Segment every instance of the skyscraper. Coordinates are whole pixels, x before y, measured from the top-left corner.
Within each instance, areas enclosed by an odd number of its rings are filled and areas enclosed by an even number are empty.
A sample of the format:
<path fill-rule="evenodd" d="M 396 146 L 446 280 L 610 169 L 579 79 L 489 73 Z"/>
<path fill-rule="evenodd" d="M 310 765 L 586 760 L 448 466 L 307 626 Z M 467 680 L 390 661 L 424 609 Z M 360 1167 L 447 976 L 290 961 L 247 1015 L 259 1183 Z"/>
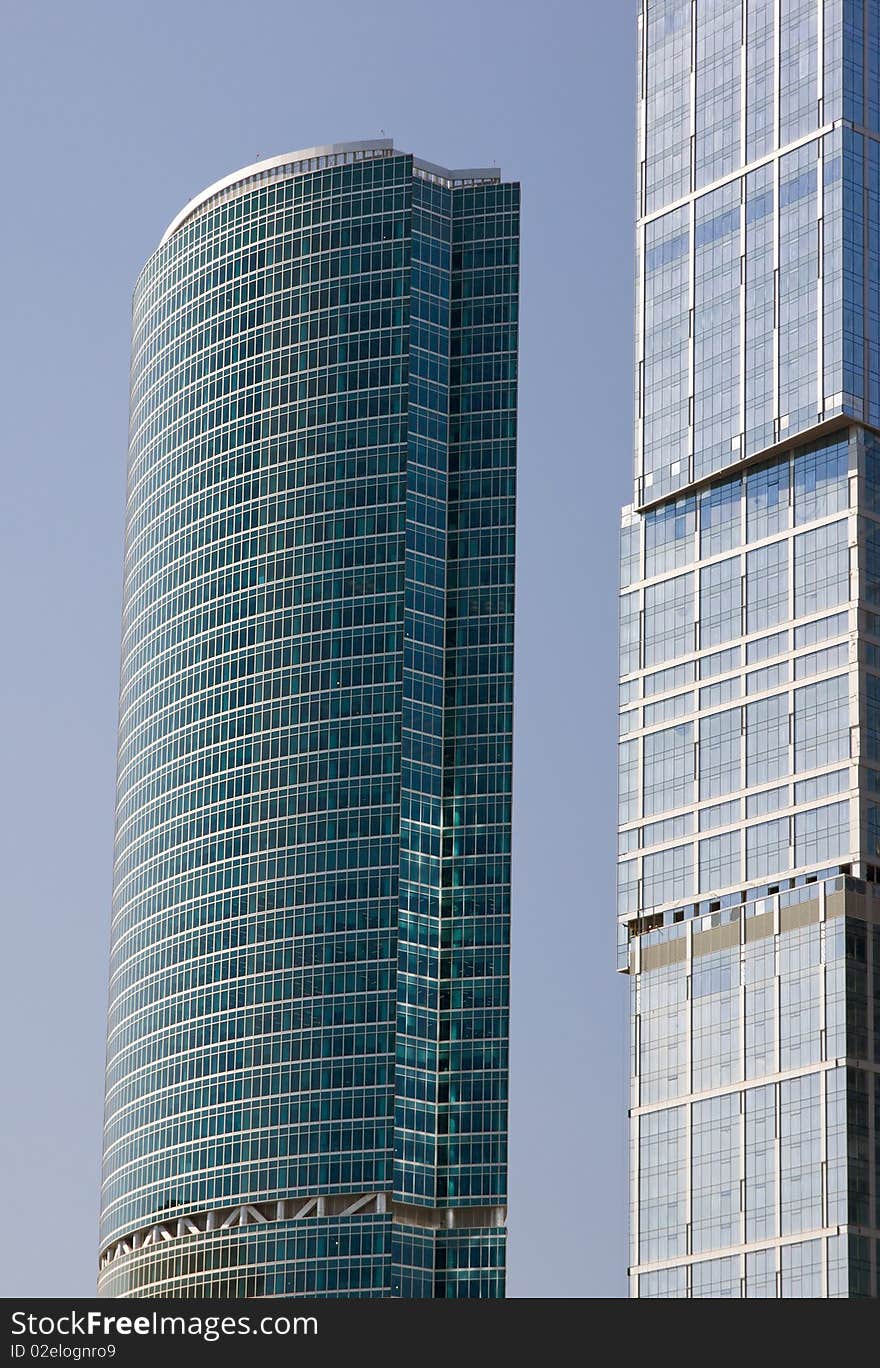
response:
<path fill-rule="evenodd" d="M 312 149 L 252 165 L 200 193 L 174 220 L 135 286 L 100 1275 L 106 1296 L 239 1296 L 498 1297 L 504 1295 L 519 188 L 492 170 L 445 171 L 376 141 Z"/>
<path fill-rule="evenodd" d="M 632 996 L 631 1292 L 640 1297 L 876 1297 L 880 1216 L 880 320 L 880 5 L 869 0 L 639 0 L 635 485 L 633 503 L 623 511 L 620 614 L 619 885 L 620 967 L 630 973 Z"/>

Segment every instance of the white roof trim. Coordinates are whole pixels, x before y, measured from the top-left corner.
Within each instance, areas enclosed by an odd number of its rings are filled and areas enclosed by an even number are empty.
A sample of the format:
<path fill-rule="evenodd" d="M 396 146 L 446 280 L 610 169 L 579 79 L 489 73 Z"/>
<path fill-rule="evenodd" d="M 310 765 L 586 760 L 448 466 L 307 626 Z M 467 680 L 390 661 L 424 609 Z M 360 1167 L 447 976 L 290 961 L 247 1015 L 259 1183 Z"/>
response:
<path fill-rule="evenodd" d="M 162 237 L 159 246 L 165 245 L 181 226 L 201 208 L 227 191 L 253 180 L 273 180 L 301 175 L 322 168 L 313 164 L 328 159 L 326 165 L 333 165 L 339 157 L 343 162 L 392 155 L 395 151 L 392 139 L 379 139 L 317 146 L 258 161 L 217 180 L 187 202 L 171 222 Z M 499 182 L 501 177 L 499 168 L 453 170 L 414 158 L 414 169 L 429 178 L 435 178 L 451 186 L 480 182 Z"/>

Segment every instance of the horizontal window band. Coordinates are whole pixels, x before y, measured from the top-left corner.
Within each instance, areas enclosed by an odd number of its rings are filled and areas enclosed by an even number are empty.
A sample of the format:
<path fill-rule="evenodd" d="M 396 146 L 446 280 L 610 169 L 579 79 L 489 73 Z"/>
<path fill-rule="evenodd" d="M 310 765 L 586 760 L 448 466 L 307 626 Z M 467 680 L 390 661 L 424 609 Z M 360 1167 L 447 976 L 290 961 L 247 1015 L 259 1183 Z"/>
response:
<path fill-rule="evenodd" d="M 425 1207 L 395 1201 L 389 1192 L 361 1194 L 335 1194 L 244 1204 L 170 1218 L 139 1229 L 108 1244 L 100 1255 L 100 1270 L 104 1269 L 116 1260 L 151 1246 L 172 1243 L 181 1238 L 252 1225 L 265 1225 L 316 1217 L 363 1216 L 391 1216 L 394 1224 L 429 1230 L 454 1230 L 504 1227 L 507 1207 Z"/>

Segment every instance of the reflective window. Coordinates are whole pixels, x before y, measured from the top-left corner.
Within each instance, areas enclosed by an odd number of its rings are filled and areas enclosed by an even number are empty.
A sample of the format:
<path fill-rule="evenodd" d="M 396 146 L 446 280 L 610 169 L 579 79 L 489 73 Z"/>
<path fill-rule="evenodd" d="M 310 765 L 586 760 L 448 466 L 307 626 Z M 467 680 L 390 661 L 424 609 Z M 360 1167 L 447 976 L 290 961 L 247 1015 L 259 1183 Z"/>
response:
<path fill-rule="evenodd" d="M 741 544 L 741 523 L 742 487 L 739 479 L 716 485 L 700 494 L 700 556 L 705 557 L 712 556 L 737 547 Z"/>
<path fill-rule="evenodd" d="M 746 626 L 749 633 L 775 626 L 789 617 L 788 594 L 789 590 L 788 567 L 788 542 L 781 541 L 750 551 L 747 556 L 746 611 Z"/>
<path fill-rule="evenodd" d="M 781 1297 L 788 1298 L 808 1299 L 822 1297 L 822 1240 L 813 1240 L 808 1242 L 785 1245 L 781 1247 Z"/>
<path fill-rule="evenodd" d="M 746 875 L 747 879 L 758 879 L 762 877 L 777 874 L 789 863 L 789 822 L 786 817 L 747 828 L 746 836 L 747 864 Z"/>
<path fill-rule="evenodd" d="M 638 816 L 638 742 L 633 740 L 621 743 L 618 748 L 618 821 L 622 824 L 635 820 Z"/>
<path fill-rule="evenodd" d="M 740 1098 L 736 1092 L 693 1104 L 691 1145 L 692 1167 L 692 1245 L 694 1253 L 741 1243 L 740 1185 Z"/>
<path fill-rule="evenodd" d="M 748 473 L 746 481 L 747 509 L 747 541 L 752 542 L 758 541 L 786 529 L 789 524 L 789 463 L 784 460 Z"/>
<path fill-rule="evenodd" d="M 703 648 L 719 645 L 741 634 L 741 574 L 739 557 L 714 563 L 700 570 L 700 644 Z"/>
<path fill-rule="evenodd" d="M 721 796 L 742 787 L 742 732 L 741 709 L 736 708 L 729 711 L 704 717 L 699 724 L 699 796 L 703 800 Z"/>
<path fill-rule="evenodd" d="M 810 143 L 782 157 L 779 164 L 779 263 L 778 278 L 779 408 L 784 431 L 795 431 L 816 421 L 819 408 L 817 383 L 818 237 L 816 230 L 818 179 L 817 143 Z M 793 69 L 791 62 L 783 68 L 779 95 L 784 109 L 805 90 L 804 84 L 789 86 L 785 71 Z M 815 65 L 811 77 L 806 78 L 812 92 L 812 105 L 806 122 L 816 126 Z M 811 15 L 815 26 L 816 8 L 814 0 L 785 0 L 786 4 L 800 3 Z M 800 126 L 800 118 L 785 120 L 791 128 Z M 802 61 L 807 54 L 801 48 L 796 61 Z M 789 141 L 789 136 L 782 133 L 782 143 Z"/>
<path fill-rule="evenodd" d="M 849 555 L 847 522 L 842 520 L 799 535 L 794 540 L 795 586 L 795 617 L 806 616 L 837 605 L 849 599 Z"/>
<path fill-rule="evenodd" d="M 695 554 L 695 500 L 692 498 L 664 505 L 660 509 L 646 513 L 644 521 L 645 528 L 646 560 L 645 575 L 650 578 L 665 571 L 676 569 L 691 562 Z"/>
<path fill-rule="evenodd" d="M 846 508 L 848 503 L 848 441 L 844 439 L 833 444 L 826 443 L 795 455 L 792 465 L 793 473 L 793 505 L 795 526 L 822 518 Z"/>
<path fill-rule="evenodd" d="M 643 907 L 649 908 L 688 897 L 693 893 L 693 847 L 688 845 L 664 850 L 652 855 L 645 855 L 643 863 Z"/>
<path fill-rule="evenodd" d="M 699 891 L 707 891 L 723 888 L 738 883 L 741 878 L 740 833 L 736 831 L 702 840 L 699 845 Z"/>
<path fill-rule="evenodd" d="M 822 1224 L 819 1094 L 819 1079 L 815 1073 L 780 1082 L 780 1130 L 781 1172 L 780 1189 L 782 1234 L 818 1229 Z"/>
<path fill-rule="evenodd" d="M 801 772 L 819 768 L 848 758 L 850 745 L 849 680 L 845 674 L 796 690 L 794 694 L 794 727 L 795 771 Z"/>
<path fill-rule="evenodd" d="M 640 1207 L 638 1258 L 642 1262 L 651 1262 L 685 1253 L 685 1111 L 679 1107 L 642 1115 L 639 1124 L 639 1161 Z"/>
<path fill-rule="evenodd" d="M 643 816 L 649 816 L 693 801 L 694 746 L 694 728 L 692 722 L 646 735 L 644 739 L 644 783 Z"/>
<path fill-rule="evenodd" d="M 694 580 L 692 574 L 686 574 L 645 588 L 644 663 L 647 667 L 673 659 L 694 649 Z"/>
<path fill-rule="evenodd" d="M 694 443 L 694 474 L 697 479 L 730 463 L 734 440 L 739 452 L 740 308 L 740 238 L 741 198 L 739 181 L 733 181 L 697 201 L 695 210 L 694 359 L 693 377 Z M 728 131 L 727 153 L 732 149 Z M 733 72 L 738 85 L 738 68 Z"/>
<path fill-rule="evenodd" d="M 687 1075 L 686 1034 L 687 984 L 678 964 L 641 974 L 639 990 L 639 1052 L 638 1073 L 640 1085 L 639 1099 L 642 1105 L 674 1098 L 686 1089 Z"/>
<path fill-rule="evenodd" d="M 745 1239 L 748 1243 L 775 1236 L 776 1231 L 775 1211 L 776 1193 L 776 1109 L 775 1086 L 748 1089 L 745 1093 Z M 763 988 L 752 992 L 753 1001 L 759 1010 L 758 1020 L 762 1019 L 763 1000 L 754 995 Z M 773 1068 L 772 1055 L 763 1054 L 762 1061 L 770 1065 L 768 1072 Z M 746 1029 L 749 1034 L 750 1017 L 747 1012 Z"/>
<path fill-rule="evenodd" d="M 692 1297 L 718 1299 L 739 1298 L 741 1294 L 738 1256 L 722 1259 L 705 1260 L 692 1264 Z"/>
<path fill-rule="evenodd" d="M 724 950 L 694 957 L 692 976 L 692 1036 L 693 1044 L 692 1085 L 695 1092 L 721 1086 L 741 1076 L 739 1035 L 740 1029 L 739 951 Z"/>
<path fill-rule="evenodd" d="M 745 707 L 746 735 L 746 780 L 748 786 L 765 783 L 787 775 L 789 771 L 789 698 L 786 693 L 769 698 L 757 700 Z"/>
<path fill-rule="evenodd" d="M 795 816 L 795 865 L 813 865 L 844 857 L 848 851 L 850 843 L 849 820 L 849 805 L 847 801 L 820 808 L 798 812 Z"/>

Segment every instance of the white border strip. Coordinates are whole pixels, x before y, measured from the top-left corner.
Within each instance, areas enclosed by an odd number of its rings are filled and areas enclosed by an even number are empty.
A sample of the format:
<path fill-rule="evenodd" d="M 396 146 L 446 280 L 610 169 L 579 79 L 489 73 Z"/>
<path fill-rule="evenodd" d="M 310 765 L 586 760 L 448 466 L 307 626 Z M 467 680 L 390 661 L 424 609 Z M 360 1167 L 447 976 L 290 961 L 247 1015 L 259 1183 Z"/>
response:
<path fill-rule="evenodd" d="M 193 197 L 173 219 L 160 240 L 159 247 L 164 246 L 180 227 L 209 202 L 240 183 L 255 179 L 270 180 L 301 175 L 333 165 L 394 155 L 395 150 L 392 139 L 379 139 L 317 146 L 258 161 L 221 178 Z M 499 168 L 449 169 L 414 158 L 414 168 L 429 178 L 435 178 L 450 186 L 500 181 L 501 175 Z M 273 177 L 273 171 L 281 174 Z"/>

